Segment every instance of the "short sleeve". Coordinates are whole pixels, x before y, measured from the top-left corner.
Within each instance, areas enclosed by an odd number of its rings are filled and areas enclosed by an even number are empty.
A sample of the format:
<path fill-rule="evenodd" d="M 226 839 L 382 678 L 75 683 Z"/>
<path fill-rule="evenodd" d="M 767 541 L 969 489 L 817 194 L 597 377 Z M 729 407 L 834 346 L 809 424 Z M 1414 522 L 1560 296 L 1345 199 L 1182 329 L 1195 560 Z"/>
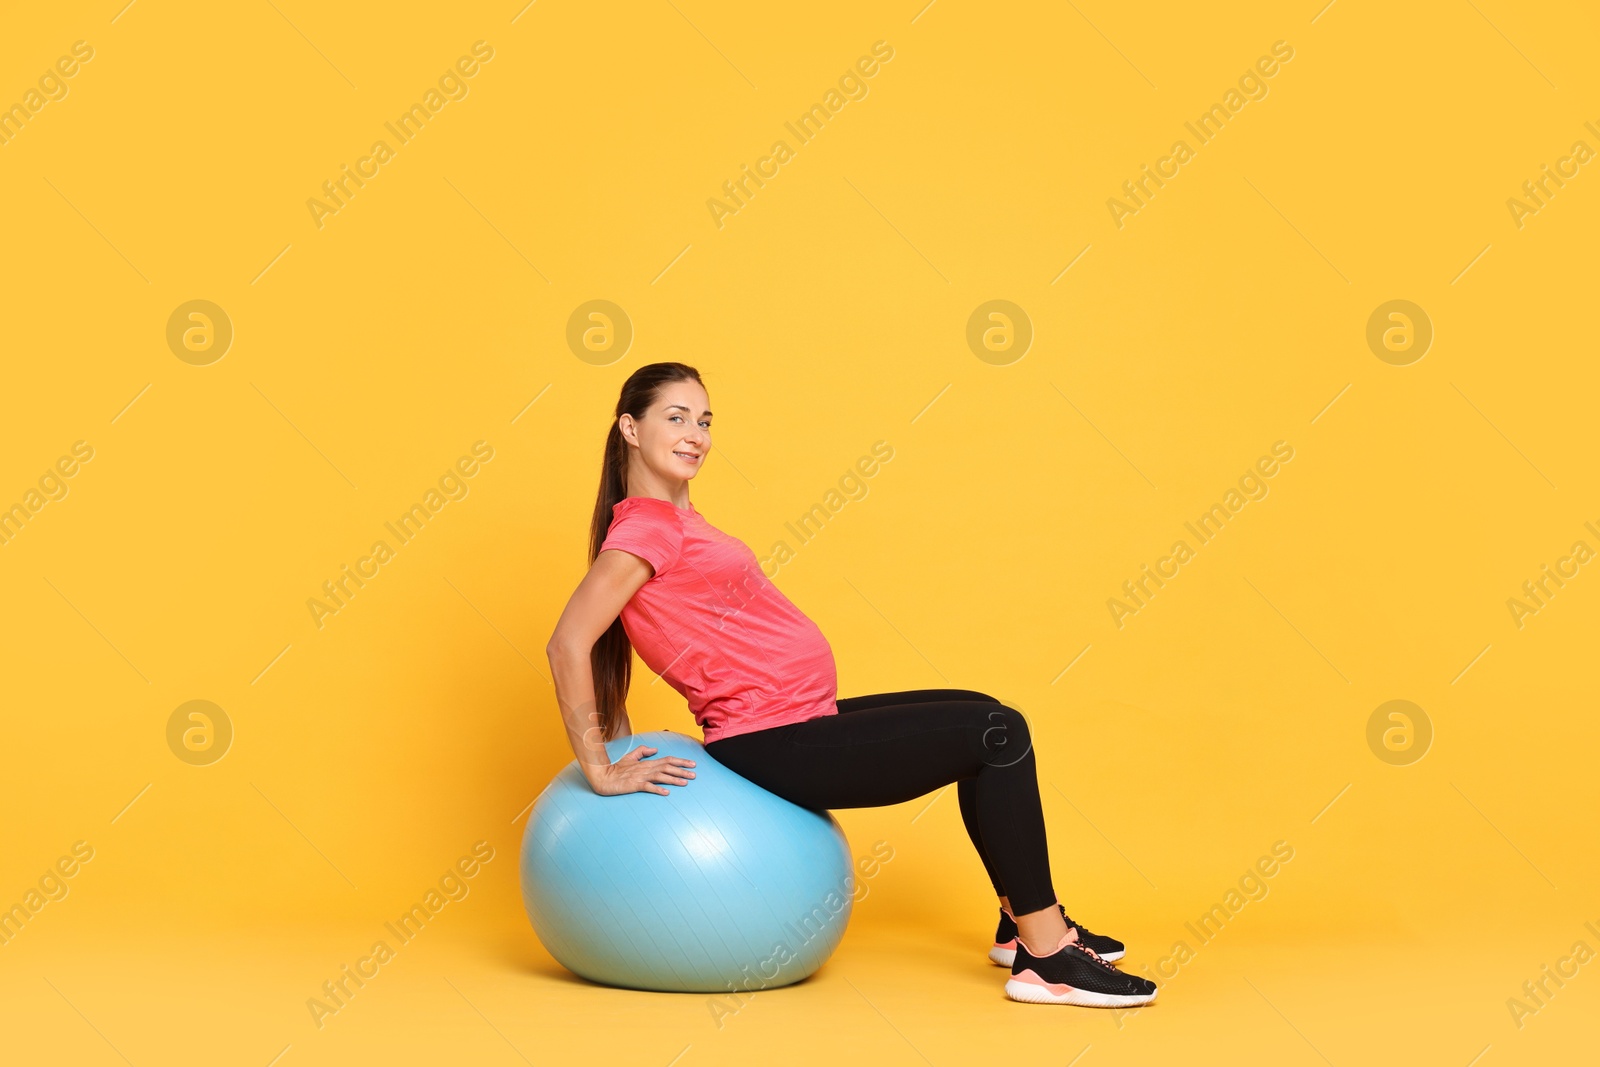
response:
<path fill-rule="evenodd" d="M 683 533 L 680 519 L 672 505 L 663 501 L 660 505 L 633 503 L 651 498 L 626 498 L 613 509 L 613 520 L 600 550 L 623 550 L 645 559 L 658 577 L 677 561 L 682 547 Z"/>

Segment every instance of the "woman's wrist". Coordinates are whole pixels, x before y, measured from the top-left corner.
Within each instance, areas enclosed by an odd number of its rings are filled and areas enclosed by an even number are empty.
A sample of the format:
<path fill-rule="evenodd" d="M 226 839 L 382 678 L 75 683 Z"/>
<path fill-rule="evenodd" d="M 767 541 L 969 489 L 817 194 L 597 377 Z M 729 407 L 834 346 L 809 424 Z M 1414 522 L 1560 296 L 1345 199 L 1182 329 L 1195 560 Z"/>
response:
<path fill-rule="evenodd" d="M 609 768 L 610 763 L 591 762 L 587 759 L 580 759 L 579 764 L 580 769 L 587 782 L 593 787 L 604 778 L 606 772 Z"/>

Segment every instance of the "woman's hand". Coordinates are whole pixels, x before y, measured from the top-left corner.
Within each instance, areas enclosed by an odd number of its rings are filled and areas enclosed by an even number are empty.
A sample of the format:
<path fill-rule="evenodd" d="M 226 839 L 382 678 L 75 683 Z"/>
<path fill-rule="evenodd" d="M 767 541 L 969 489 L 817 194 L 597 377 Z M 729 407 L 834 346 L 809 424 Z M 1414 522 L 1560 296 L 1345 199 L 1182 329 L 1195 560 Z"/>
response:
<path fill-rule="evenodd" d="M 668 795 L 666 784 L 682 786 L 695 777 L 693 760 L 670 756 L 657 759 L 645 759 L 657 751 L 654 747 L 640 745 L 609 765 L 596 769 L 588 775 L 589 784 L 596 793 L 602 795 L 618 795 L 642 791 Z"/>

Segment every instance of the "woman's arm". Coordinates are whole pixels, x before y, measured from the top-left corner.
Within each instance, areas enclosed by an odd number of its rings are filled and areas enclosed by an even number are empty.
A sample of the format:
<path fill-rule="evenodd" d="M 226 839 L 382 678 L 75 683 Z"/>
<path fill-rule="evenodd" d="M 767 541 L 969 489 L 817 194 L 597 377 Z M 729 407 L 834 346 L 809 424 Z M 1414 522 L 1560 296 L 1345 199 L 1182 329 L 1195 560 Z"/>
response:
<path fill-rule="evenodd" d="M 551 666 L 559 709 L 581 771 L 595 792 L 610 795 L 639 791 L 669 793 L 660 783 L 682 785 L 693 776 L 694 761 L 676 757 L 648 760 L 641 758 L 657 750 L 648 746 L 638 746 L 613 764 L 605 750 L 596 700 L 591 654 L 594 644 L 616 619 L 627 602 L 654 575 L 650 563 L 631 553 L 618 550 L 602 550 L 567 604 L 545 649 Z"/>

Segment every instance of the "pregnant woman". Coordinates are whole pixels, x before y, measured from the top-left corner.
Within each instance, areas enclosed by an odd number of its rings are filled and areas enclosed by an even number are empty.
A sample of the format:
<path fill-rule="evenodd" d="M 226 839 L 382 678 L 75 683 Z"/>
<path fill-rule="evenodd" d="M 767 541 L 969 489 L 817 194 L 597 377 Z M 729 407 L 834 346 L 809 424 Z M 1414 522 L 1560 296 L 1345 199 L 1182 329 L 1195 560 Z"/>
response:
<path fill-rule="evenodd" d="M 600 488 L 590 532 L 590 568 L 564 609 L 547 648 L 560 710 L 586 780 L 599 795 L 693 789 L 694 762 L 640 746 L 611 762 L 603 742 L 632 733 L 625 706 L 634 648 L 647 666 L 685 697 L 713 757 L 752 782 L 798 805 L 818 810 L 899 804 L 955 782 L 964 825 L 999 899 L 999 923 L 989 960 L 1010 967 L 1006 995 L 1028 1003 L 1121 1007 L 1150 1003 L 1157 995 L 1155 984 L 1116 968 L 1125 946 L 1068 918 L 1052 887 L 1044 821 L 1028 724 L 1019 712 L 982 693 L 948 688 L 837 699 L 833 651 L 817 626 L 768 581 L 747 545 L 710 525 L 689 501 L 688 484 L 705 463 L 711 442 L 709 399 L 697 371 L 679 362 L 641 366 L 624 384 L 606 442 Z"/>

